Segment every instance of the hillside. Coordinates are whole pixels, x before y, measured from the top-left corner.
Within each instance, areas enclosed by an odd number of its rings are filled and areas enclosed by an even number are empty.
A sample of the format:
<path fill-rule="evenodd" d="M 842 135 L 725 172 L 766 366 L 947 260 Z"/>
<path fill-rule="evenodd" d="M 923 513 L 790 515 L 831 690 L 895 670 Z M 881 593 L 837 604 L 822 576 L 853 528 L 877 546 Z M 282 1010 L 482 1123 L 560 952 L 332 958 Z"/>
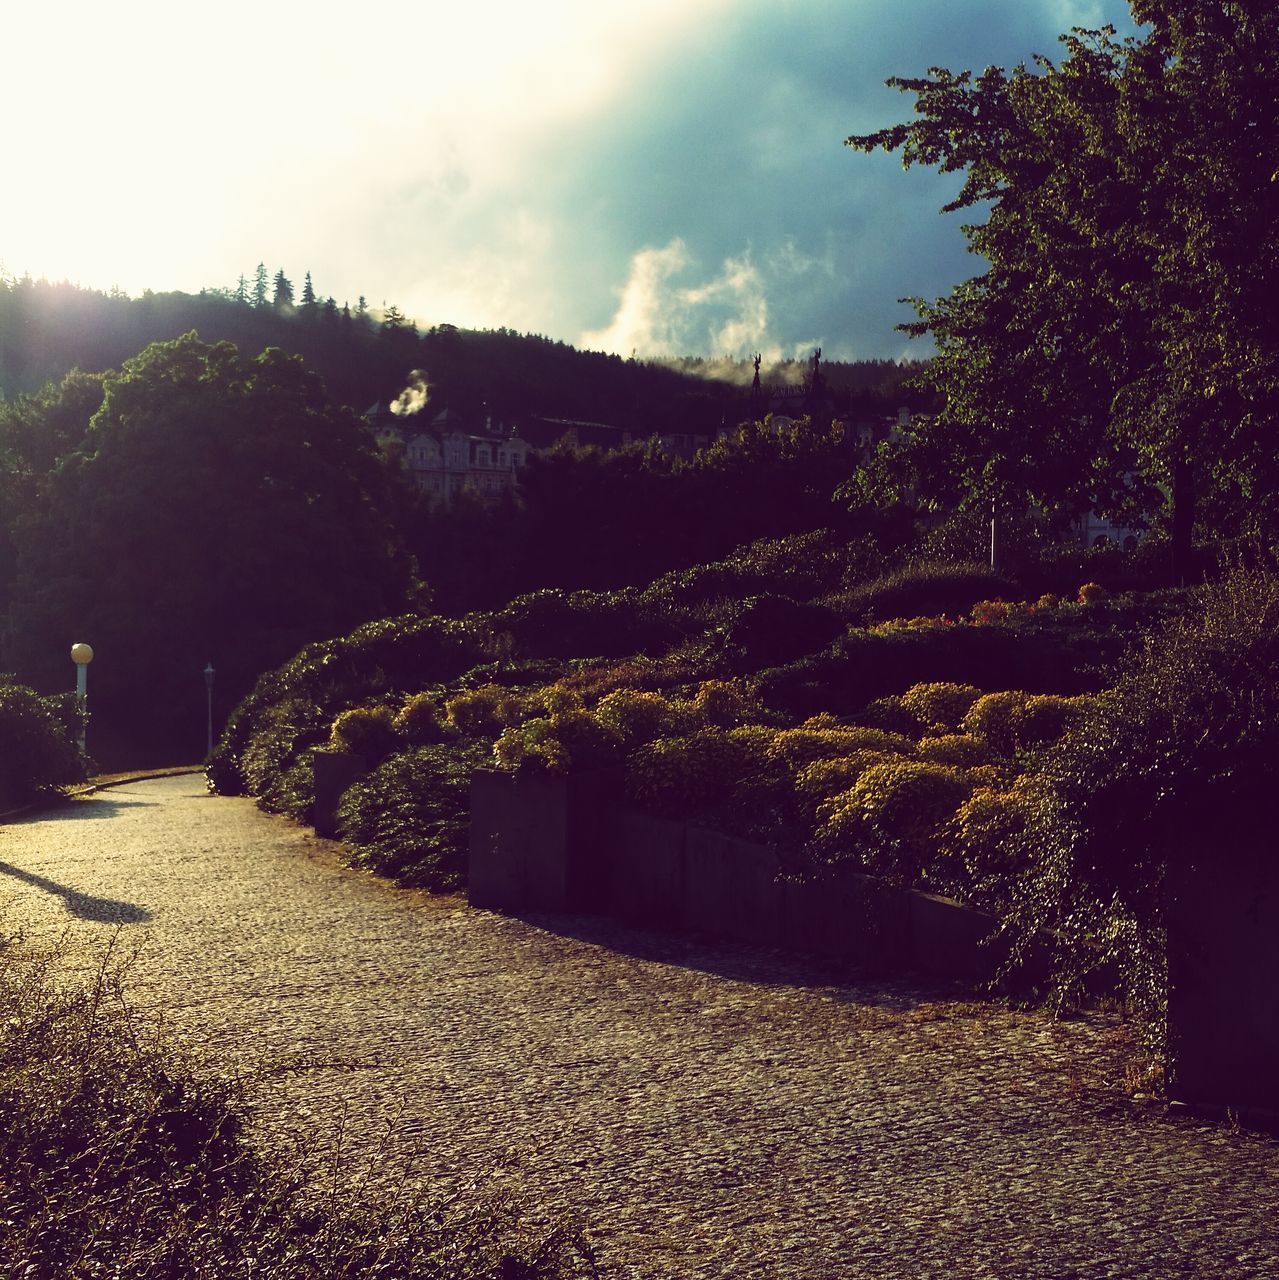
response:
<path fill-rule="evenodd" d="M 273 346 L 302 356 L 320 375 L 336 399 L 360 412 L 376 401 L 390 401 L 401 392 L 412 369 L 426 370 L 436 399 L 467 413 L 486 409 L 501 416 L 532 414 L 608 423 L 639 432 L 652 428 L 712 428 L 743 415 L 752 372 L 750 362 L 693 359 L 655 363 L 578 350 L 564 342 L 505 329 L 477 331 L 442 325 L 420 334 L 391 306 L 382 317 L 326 299 L 302 305 L 254 303 L 227 291 L 145 293 L 136 299 L 118 292 L 107 294 L 64 283 L 0 278 L 0 400 L 33 393 L 75 368 L 94 373 L 117 367 L 153 342 L 171 340 L 195 330 L 205 342 L 231 341 L 247 356 Z M 901 383 L 916 367 L 879 360 L 822 366 L 836 409 L 887 410 L 904 401 Z M 803 382 L 807 365 L 792 361 L 764 370 L 765 380 L 781 385 Z"/>

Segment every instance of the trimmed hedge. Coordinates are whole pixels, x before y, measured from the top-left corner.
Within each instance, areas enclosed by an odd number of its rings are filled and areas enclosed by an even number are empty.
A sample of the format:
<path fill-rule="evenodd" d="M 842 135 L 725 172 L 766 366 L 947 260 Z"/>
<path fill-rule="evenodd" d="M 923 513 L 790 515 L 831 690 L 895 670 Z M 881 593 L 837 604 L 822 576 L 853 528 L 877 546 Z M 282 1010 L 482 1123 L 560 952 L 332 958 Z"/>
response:
<path fill-rule="evenodd" d="M 69 693 L 44 698 L 26 686 L 0 683 L 0 804 L 14 804 L 55 792 L 60 788 L 83 779 L 85 775 L 85 763 L 78 749 L 77 738 L 85 722 L 75 696 Z"/>

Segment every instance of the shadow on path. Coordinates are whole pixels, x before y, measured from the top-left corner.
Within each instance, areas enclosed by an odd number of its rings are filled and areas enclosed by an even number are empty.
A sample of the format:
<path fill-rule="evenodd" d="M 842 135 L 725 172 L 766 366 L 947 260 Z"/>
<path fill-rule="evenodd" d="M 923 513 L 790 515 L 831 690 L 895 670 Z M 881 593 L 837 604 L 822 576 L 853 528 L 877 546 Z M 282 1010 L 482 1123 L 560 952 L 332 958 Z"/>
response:
<path fill-rule="evenodd" d="M 90 895 L 0 861 L 0 874 L 8 875 L 63 899 L 68 911 L 77 918 L 96 923 L 115 924 L 136 924 L 148 922 L 153 916 L 146 908 L 130 903 Z"/>
<path fill-rule="evenodd" d="M 959 984 L 936 982 L 915 974 L 893 975 L 843 962 L 781 951 L 769 947 L 645 929 L 601 916 L 517 911 L 513 916 L 545 932 L 636 958 L 762 987 L 783 986 L 822 990 L 837 1002 L 905 1011 L 939 1000 L 954 1000 L 958 994 L 973 994 Z"/>
<path fill-rule="evenodd" d="M 123 810 L 139 807 L 154 807 L 161 802 L 128 795 L 113 794 L 113 799 L 96 794 L 65 799 L 45 807 L 32 810 L 13 820 L 10 825 L 17 826 L 25 823 L 69 821 L 100 820 L 117 817 Z"/>

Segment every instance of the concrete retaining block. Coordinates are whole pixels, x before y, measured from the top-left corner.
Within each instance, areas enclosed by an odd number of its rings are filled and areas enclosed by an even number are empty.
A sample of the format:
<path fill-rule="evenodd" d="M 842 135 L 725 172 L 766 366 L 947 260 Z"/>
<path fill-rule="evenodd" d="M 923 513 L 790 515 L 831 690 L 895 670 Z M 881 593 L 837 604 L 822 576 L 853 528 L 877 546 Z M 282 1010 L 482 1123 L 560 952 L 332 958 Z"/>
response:
<path fill-rule="evenodd" d="M 996 944 L 987 944 L 997 931 L 997 920 L 951 899 L 918 891 L 908 891 L 905 895 L 908 907 L 910 940 L 909 947 L 912 967 L 926 974 L 975 981 L 988 981 L 994 977 L 1007 952 Z"/>
<path fill-rule="evenodd" d="M 779 861 L 773 848 L 691 825 L 685 837 L 684 926 L 723 939 L 780 946 L 783 934 L 783 895 L 778 884 Z"/>
<path fill-rule="evenodd" d="M 609 815 L 606 823 L 607 907 L 620 918 L 634 924 L 665 929 L 677 930 L 685 927 L 685 824 L 628 809 L 618 809 Z"/>
<path fill-rule="evenodd" d="M 1219 812 L 1216 831 L 1200 830 L 1170 858 L 1167 880 L 1169 1094 L 1173 1100 L 1209 1112 L 1227 1108 L 1266 1128 L 1279 1126 L 1279 932 L 1279 867 L 1274 856 L 1274 836 L 1255 828 L 1246 809 L 1234 814 Z"/>
<path fill-rule="evenodd" d="M 364 779 L 369 771 L 365 758 L 353 753 L 322 749 L 314 749 L 311 754 L 314 778 L 313 788 L 312 823 L 317 834 L 329 838 L 337 835 L 337 810 L 343 794 L 353 784 Z"/>
<path fill-rule="evenodd" d="M 616 778 L 602 774 L 563 777 L 481 770 L 472 775 L 468 895 L 473 906 L 505 911 L 535 910 L 557 912 L 601 909 L 605 899 L 604 822 L 616 789 Z"/>
<path fill-rule="evenodd" d="M 906 966 L 909 959 L 909 914 L 904 894 L 874 878 L 837 865 L 812 878 L 780 881 L 783 914 L 782 945 L 792 950 L 880 970 L 897 970 Z"/>

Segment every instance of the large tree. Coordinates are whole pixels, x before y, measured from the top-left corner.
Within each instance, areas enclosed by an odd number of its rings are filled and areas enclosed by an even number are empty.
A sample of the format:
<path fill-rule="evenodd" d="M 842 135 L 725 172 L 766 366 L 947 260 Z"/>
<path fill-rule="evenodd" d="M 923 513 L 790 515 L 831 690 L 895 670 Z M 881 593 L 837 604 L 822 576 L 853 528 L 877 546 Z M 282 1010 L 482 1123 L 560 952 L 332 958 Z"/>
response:
<path fill-rule="evenodd" d="M 963 187 L 947 208 L 986 215 L 965 228 L 971 250 L 986 259 L 988 269 L 936 302 L 914 300 L 919 319 L 905 330 L 933 336 L 938 352 L 925 377 L 946 397 L 939 413 L 918 423 L 898 448 L 894 463 L 908 467 L 926 493 L 973 502 L 1041 500 L 1121 512 L 1160 490 L 1170 496 L 1175 576 L 1181 577 L 1197 513 L 1209 508 L 1251 509 L 1272 490 L 1279 464 L 1276 412 L 1279 364 L 1272 314 L 1276 287 L 1276 174 L 1279 169 L 1279 13 L 1273 7 L 1219 0 L 1131 0 L 1142 35 L 1118 41 L 1113 28 L 1063 35 L 1066 59 L 974 75 L 933 68 L 926 77 L 888 82 L 916 96 L 916 120 L 847 140 L 857 150 L 901 150 L 904 165 L 924 164 L 964 174 Z"/>
<path fill-rule="evenodd" d="M 203 691 L 198 672 L 210 658 L 219 672 L 220 694 L 241 696 L 260 671 L 282 661 L 303 644 L 404 608 L 411 568 L 389 523 L 391 476 L 376 454 L 363 422 L 335 403 L 299 359 L 272 349 L 245 361 L 229 343 L 206 345 L 190 334 L 171 342 L 154 344 L 105 381 L 105 397 L 80 448 L 63 457 L 49 478 L 44 500 L 17 531 L 19 563 L 14 606 L 14 650 L 22 670 L 48 686 L 65 676 L 67 648 L 73 640 L 88 640 L 98 652 L 91 678 L 97 719 L 110 721 L 118 735 L 170 744 L 175 724 L 198 730 Z"/>

